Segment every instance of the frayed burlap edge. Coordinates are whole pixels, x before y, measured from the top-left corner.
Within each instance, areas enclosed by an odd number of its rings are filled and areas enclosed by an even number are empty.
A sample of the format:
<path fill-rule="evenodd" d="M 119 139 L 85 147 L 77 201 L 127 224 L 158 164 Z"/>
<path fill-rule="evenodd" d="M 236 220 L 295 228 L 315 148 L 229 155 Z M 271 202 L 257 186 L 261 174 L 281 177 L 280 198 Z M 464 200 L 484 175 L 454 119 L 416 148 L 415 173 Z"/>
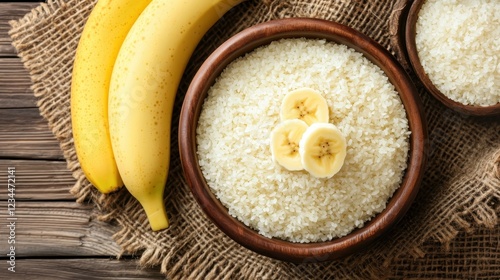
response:
<path fill-rule="evenodd" d="M 122 253 L 142 253 L 139 262 L 143 267 L 160 265 L 161 271 L 171 278 L 268 278 L 279 279 L 325 277 L 357 278 L 361 279 L 387 277 L 389 273 L 387 269 L 392 261 L 409 256 L 419 258 L 428 253 L 420 245 L 429 240 L 438 240 L 446 248 L 459 231 L 472 231 L 479 226 L 491 227 L 497 225 L 499 208 L 498 159 L 493 160 L 496 153 L 484 150 L 484 143 L 478 146 L 474 159 L 485 163 L 478 165 L 470 163 L 455 167 L 450 174 L 462 174 L 449 177 L 440 175 L 448 173 L 428 171 L 421 191 L 414 206 L 396 229 L 389 233 L 385 239 L 377 242 L 366 251 L 336 262 L 294 265 L 265 258 L 243 248 L 222 234 L 203 214 L 191 196 L 182 175 L 176 148 L 172 151 L 173 160 L 168 183 L 172 188 L 168 189 L 165 199 L 172 224 L 170 230 L 154 233 L 150 231 L 140 206 L 124 189 L 109 195 L 100 195 L 84 177 L 76 158 L 71 135 L 68 97 L 71 73 L 74 50 L 84 22 L 96 1 L 63 1 L 53 0 L 39 6 L 20 20 L 11 22 L 12 27 L 10 34 L 23 62 L 30 73 L 41 114 L 49 123 L 50 128 L 60 143 L 69 167 L 77 181 L 71 191 L 80 203 L 89 202 L 95 205 L 101 214 L 100 219 L 118 223 L 121 228 L 113 237 L 123 249 Z M 305 16 L 335 20 L 353 27 L 370 36 L 390 50 L 390 36 L 386 24 L 388 16 L 386 9 L 393 8 L 391 3 L 377 5 L 366 1 L 362 2 L 340 1 L 336 8 L 331 1 L 315 1 L 314 5 L 306 1 L 289 1 L 275 0 L 262 3 L 244 3 L 249 12 L 234 13 L 222 19 L 211 33 L 213 37 L 204 39 L 200 45 L 210 45 L 210 50 L 234 33 L 255 23 L 277 18 Z M 498 146 L 498 135 L 470 119 L 463 119 L 446 111 L 434 100 L 423 93 L 426 112 L 430 117 L 432 129 L 443 129 L 446 136 L 454 136 L 448 125 L 456 121 L 464 129 L 472 129 L 471 133 L 485 133 L 491 137 L 492 146 Z M 470 186 L 470 200 L 442 215 L 443 220 L 431 224 L 423 222 L 439 208 L 453 199 L 456 188 Z M 208 52 L 194 55 L 180 91 L 185 90 L 187 82 Z M 446 150 L 446 141 L 437 133 L 433 139 L 432 132 L 430 141 L 434 143 L 436 154 Z M 481 166 L 490 166 L 495 162 L 497 171 L 477 170 Z M 370 14 L 364 20 L 358 21 L 352 19 L 353 14 Z M 56 44 L 57 36 L 70 38 L 69 42 Z M 176 108 L 180 108 L 182 97 L 176 99 Z M 443 163 L 438 160 L 429 164 L 434 167 Z M 438 121 L 444 116 L 452 118 L 446 122 Z M 200 222 L 195 227 L 187 221 L 194 220 Z M 407 240 L 408 231 L 413 231 L 411 240 Z M 232 28 L 224 27 L 224 24 L 234 24 Z M 173 139 L 172 147 L 176 147 L 177 139 Z M 463 148 L 466 153 L 471 152 L 472 148 Z M 374 24 L 370 18 L 377 18 Z M 179 120 L 174 115 L 174 123 Z M 174 127 L 172 135 L 177 135 Z"/>
<path fill-rule="evenodd" d="M 484 226 L 491 229 L 498 224 L 497 204 L 500 189 L 498 160 L 500 157 L 499 133 L 497 128 L 497 133 L 492 133 L 493 137 L 491 142 L 484 146 L 487 151 L 468 159 L 475 163 L 462 171 L 450 184 L 459 190 L 466 189 L 466 194 L 460 194 L 470 197 L 470 200 L 462 205 L 462 209 L 448 208 L 456 211 L 447 211 L 442 215 L 449 217 L 450 222 L 434 229 L 422 239 L 421 244 L 429 239 L 438 240 L 448 251 L 450 242 L 455 238 L 460 231 L 472 232 L 476 226 Z M 412 68 L 406 51 L 405 32 L 406 19 L 412 4 L 412 0 L 396 0 L 389 19 L 389 26 L 390 46 L 399 62 L 412 78 L 418 87 L 423 88 L 422 84 L 418 79 Z M 428 114 L 448 119 L 448 123 L 457 124 L 457 132 L 462 124 L 472 120 L 471 116 L 457 113 L 443 107 L 434 102 L 433 111 Z M 429 139 L 439 144 L 443 136 L 439 136 L 434 139 Z M 424 255 L 419 248 L 414 249 L 420 257 Z M 425 93 L 424 100 L 430 100 L 429 95 Z M 492 121 L 493 126 L 498 126 L 498 122 Z M 431 131 L 434 128 L 430 124 Z M 447 197 L 453 201 L 453 197 Z M 429 106 L 425 106 L 428 111 Z"/>
<path fill-rule="evenodd" d="M 483 227 L 491 229 L 498 225 L 499 221 L 498 215 L 498 211 L 500 200 L 500 148 L 490 151 L 483 157 L 477 159 L 477 165 L 471 168 L 469 172 L 455 178 L 452 182 L 456 189 L 463 189 L 464 185 L 468 191 L 465 195 L 470 198 L 458 208 L 457 211 L 447 211 L 442 214 L 445 216 L 449 216 L 451 221 L 448 225 L 437 228 L 429 234 L 429 238 L 436 240 L 443 244 L 446 250 L 449 250 L 449 244 L 457 235 L 462 230 L 471 233 L 479 227 Z M 441 203 L 453 203 L 454 197 L 450 196 L 450 201 Z"/>

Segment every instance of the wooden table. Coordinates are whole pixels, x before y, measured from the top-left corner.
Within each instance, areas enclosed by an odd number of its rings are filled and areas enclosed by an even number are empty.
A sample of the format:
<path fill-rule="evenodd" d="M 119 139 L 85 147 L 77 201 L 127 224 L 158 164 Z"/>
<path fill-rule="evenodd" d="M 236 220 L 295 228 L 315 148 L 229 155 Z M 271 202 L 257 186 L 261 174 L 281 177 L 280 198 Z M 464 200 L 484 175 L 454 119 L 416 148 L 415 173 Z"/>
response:
<path fill-rule="evenodd" d="M 10 28 L 7 21 L 21 17 L 39 4 L 39 2 L 0 2 L 0 264 L 0 279 L 139 279 L 164 279 L 158 267 L 145 270 L 139 270 L 136 260 L 137 256 L 125 255 L 118 261 L 115 256 L 120 252 L 119 246 L 113 241 L 112 236 L 118 229 L 116 225 L 98 221 L 93 206 L 78 204 L 69 192 L 75 181 L 68 169 L 58 142 L 51 133 L 45 120 L 40 116 L 32 90 L 30 78 L 15 50 L 7 33 Z M 451 254 L 439 253 L 415 260 L 411 267 L 431 263 L 436 265 L 434 277 L 440 277 L 457 272 L 469 272 L 468 276 L 481 274 L 481 269 L 469 269 L 468 256 L 478 253 L 486 256 L 484 262 L 490 264 L 498 264 L 499 260 L 488 255 L 500 251 L 498 235 L 494 229 L 496 235 L 491 235 L 491 247 L 477 252 L 462 252 L 459 247 L 455 254 L 456 262 L 450 262 Z M 15 220 L 9 220 L 8 205 L 8 167 L 15 167 Z M 9 272 L 8 256 L 11 245 L 15 245 L 15 273 Z M 14 233 L 15 244 L 9 244 L 7 237 Z M 8 229 L 10 222 L 15 222 L 15 230 Z M 498 275 L 498 271 L 490 271 L 487 275 Z M 467 239 L 469 243 L 474 237 L 461 237 Z"/>
<path fill-rule="evenodd" d="M 92 206 L 77 204 L 69 191 L 75 181 L 67 167 L 57 140 L 52 135 L 45 120 L 40 116 L 32 90 L 30 78 L 15 50 L 7 33 L 10 28 L 7 21 L 20 18 L 38 4 L 37 2 L 23 3 L 8 2 L 0 4 L 0 253 L 0 279 L 100 279 L 104 278 L 117 279 L 163 279 L 158 267 L 147 270 L 140 270 L 134 256 L 126 255 L 118 261 L 115 257 L 120 251 L 119 246 L 112 240 L 112 235 L 117 231 L 117 227 L 97 220 Z M 8 244 L 7 237 L 11 232 L 8 226 L 12 220 L 8 220 L 8 167 L 15 167 L 15 234 L 15 244 Z M 15 245 L 15 273 L 8 272 L 8 255 L 11 245 Z"/>

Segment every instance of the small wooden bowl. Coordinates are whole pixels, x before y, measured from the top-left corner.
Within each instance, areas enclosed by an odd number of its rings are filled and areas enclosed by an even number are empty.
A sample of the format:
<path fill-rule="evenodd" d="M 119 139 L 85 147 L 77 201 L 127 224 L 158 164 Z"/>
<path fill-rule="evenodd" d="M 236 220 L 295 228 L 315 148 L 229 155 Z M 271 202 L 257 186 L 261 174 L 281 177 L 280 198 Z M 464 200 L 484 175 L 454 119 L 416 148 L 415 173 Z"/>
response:
<path fill-rule="evenodd" d="M 466 105 L 452 100 L 438 90 L 427 75 L 421 64 L 416 46 L 416 24 L 418 19 L 418 15 L 421 8 L 425 1 L 426 0 L 415 0 L 410 7 L 406 21 L 405 36 L 406 50 L 411 64 L 416 74 L 428 91 L 437 99 L 446 106 L 461 113 L 477 116 L 493 116 L 500 115 L 500 103 L 489 106 L 484 106 Z"/>
<path fill-rule="evenodd" d="M 427 133 L 422 114 L 422 108 L 416 89 L 405 72 L 392 56 L 374 41 L 353 29 L 333 22 L 314 19 L 302 19 L 297 18 L 271 21 L 251 27 L 232 37 L 218 48 L 203 64 L 193 79 L 185 97 L 179 123 L 179 145 L 182 164 L 186 179 L 196 200 L 210 219 L 225 233 L 231 238 L 242 245 L 263 255 L 282 260 L 294 262 L 315 262 L 336 259 L 358 251 L 384 233 L 400 219 L 409 208 L 417 193 L 424 169 Z M 268 44 L 274 40 L 294 37 L 324 39 L 349 46 L 362 53 L 384 71 L 399 93 L 407 113 L 411 132 L 408 165 L 401 185 L 390 200 L 385 210 L 376 216 L 362 227 L 343 237 L 327 242 L 305 243 L 294 243 L 274 238 L 266 238 L 229 215 L 227 210 L 213 194 L 203 176 L 198 163 L 196 136 L 196 129 L 202 106 L 208 91 L 224 68 L 235 59 L 260 46 Z"/>

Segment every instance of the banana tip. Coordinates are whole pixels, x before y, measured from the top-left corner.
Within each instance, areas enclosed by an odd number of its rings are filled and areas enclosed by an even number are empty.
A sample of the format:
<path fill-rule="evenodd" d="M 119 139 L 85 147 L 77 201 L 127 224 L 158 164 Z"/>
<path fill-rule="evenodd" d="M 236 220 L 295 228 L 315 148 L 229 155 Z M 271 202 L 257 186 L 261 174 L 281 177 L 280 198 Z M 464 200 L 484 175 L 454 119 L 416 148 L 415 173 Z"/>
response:
<path fill-rule="evenodd" d="M 151 228 L 154 231 L 158 231 L 169 228 L 169 221 L 166 213 L 164 209 L 159 209 L 151 213 L 146 212 Z"/>

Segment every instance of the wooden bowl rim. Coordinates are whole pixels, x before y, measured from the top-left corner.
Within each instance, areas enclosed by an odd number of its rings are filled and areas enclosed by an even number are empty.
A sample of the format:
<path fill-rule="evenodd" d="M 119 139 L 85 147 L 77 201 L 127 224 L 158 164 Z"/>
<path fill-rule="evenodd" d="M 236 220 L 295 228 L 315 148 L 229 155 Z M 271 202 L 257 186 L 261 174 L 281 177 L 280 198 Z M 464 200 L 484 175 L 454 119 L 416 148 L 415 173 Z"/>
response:
<path fill-rule="evenodd" d="M 194 197 L 208 217 L 228 236 L 245 247 L 263 255 L 281 260 L 295 262 L 315 262 L 336 259 L 353 253 L 361 249 L 385 232 L 401 218 L 408 209 L 416 196 L 423 175 L 426 158 L 427 133 L 422 106 L 416 89 L 407 74 L 392 56 L 380 45 L 366 36 L 351 28 L 331 21 L 306 18 L 291 18 L 270 21 L 249 27 L 232 37 L 224 43 L 207 58 L 194 77 L 188 89 L 182 107 L 179 124 L 179 146 L 182 165 L 186 179 Z M 363 54 L 386 72 L 390 80 L 395 86 L 404 104 L 411 131 L 408 165 L 401 185 L 392 196 L 385 209 L 362 227 L 343 237 L 324 242 L 304 243 L 295 243 L 273 238 L 266 238 L 229 215 L 226 209 L 209 189 L 198 164 L 196 140 L 196 128 L 202 105 L 208 90 L 225 67 L 236 58 L 258 47 L 282 38 L 297 38 L 299 37 L 324 39 L 350 46 Z"/>
<path fill-rule="evenodd" d="M 420 9 L 425 2 L 425 0 L 416 0 L 411 4 L 406 21 L 406 25 L 404 35 L 405 44 L 408 57 L 411 65 L 417 76 L 422 82 L 425 88 L 437 99 L 444 105 L 458 112 L 469 115 L 476 116 L 485 116 L 483 117 L 500 115 L 500 102 L 494 105 L 486 106 L 468 105 L 452 100 L 440 91 L 433 83 L 426 73 L 422 65 L 421 65 L 416 44 L 416 25 Z"/>

